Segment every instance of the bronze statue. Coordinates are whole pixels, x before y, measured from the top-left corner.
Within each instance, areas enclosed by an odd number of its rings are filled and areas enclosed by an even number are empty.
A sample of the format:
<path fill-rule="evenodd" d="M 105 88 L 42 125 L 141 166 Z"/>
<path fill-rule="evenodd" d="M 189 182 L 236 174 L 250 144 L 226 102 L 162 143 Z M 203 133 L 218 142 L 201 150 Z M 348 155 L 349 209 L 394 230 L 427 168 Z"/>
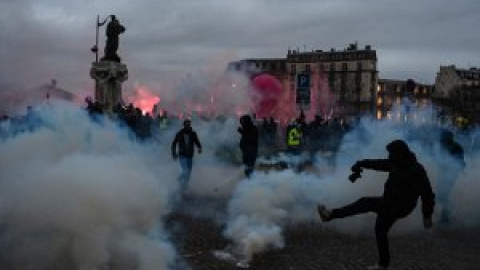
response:
<path fill-rule="evenodd" d="M 104 56 L 101 60 L 104 61 L 110 61 L 121 62 L 121 58 L 118 56 L 117 52 L 119 45 L 119 35 L 125 31 L 125 27 L 119 22 L 115 15 L 110 15 L 110 21 L 107 25 L 106 30 L 106 34 L 107 38 L 105 47 Z"/>

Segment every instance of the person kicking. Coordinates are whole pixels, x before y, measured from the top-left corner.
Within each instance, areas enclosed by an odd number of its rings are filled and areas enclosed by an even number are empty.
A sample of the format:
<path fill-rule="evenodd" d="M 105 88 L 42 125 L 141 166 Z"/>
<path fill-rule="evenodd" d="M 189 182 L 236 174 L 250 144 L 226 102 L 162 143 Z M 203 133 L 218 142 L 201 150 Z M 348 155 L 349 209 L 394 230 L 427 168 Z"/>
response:
<path fill-rule="evenodd" d="M 388 269 L 390 262 L 390 256 L 388 236 L 388 232 L 396 221 L 409 215 L 415 209 L 419 196 L 422 202 L 423 225 L 427 230 L 433 227 L 432 216 L 435 203 L 435 196 L 432 190 L 430 182 L 424 167 L 418 162 L 415 155 L 403 140 L 394 140 L 386 146 L 389 155 L 387 159 L 367 159 L 358 161 L 351 167 L 352 173 L 349 178 L 351 182 L 355 182 L 360 177 L 363 169 L 368 169 L 380 171 L 389 172 L 387 180 L 384 186 L 384 192 L 382 196 L 376 197 L 365 197 L 360 199 L 353 203 L 340 208 L 333 209 L 329 209 L 323 204 L 318 205 L 317 210 L 320 217 L 323 222 L 327 222 L 337 219 L 352 216 L 369 212 L 373 212 L 377 214 L 375 226 L 375 231 L 379 260 L 377 265 L 366 267 L 370 270 L 377 270 Z"/>

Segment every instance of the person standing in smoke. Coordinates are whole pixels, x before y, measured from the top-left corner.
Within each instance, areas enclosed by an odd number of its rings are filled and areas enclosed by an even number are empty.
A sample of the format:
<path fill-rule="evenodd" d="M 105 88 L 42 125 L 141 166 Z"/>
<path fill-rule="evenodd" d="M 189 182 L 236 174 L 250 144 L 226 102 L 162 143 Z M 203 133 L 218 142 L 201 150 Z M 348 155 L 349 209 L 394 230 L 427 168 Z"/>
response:
<path fill-rule="evenodd" d="M 304 141 L 303 140 L 302 124 L 298 120 L 292 122 L 287 128 L 286 138 L 287 152 L 290 157 L 290 162 L 295 172 L 301 172 L 301 166 L 302 168 L 301 159 L 301 155 Z"/>
<path fill-rule="evenodd" d="M 249 115 L 245 115 L 240 118 L 240 122 L 241 126 L 237 130 L 241 135 L 240 143 L 240 147 L 242 154 L 242 160 L 245 167 L 245 176 L 249 179 L 254 170 L 255 163 L 258 153 L 258 129 L 253 123 L 252 119 Z"/>
<path fill-rule="evenodd" d="M 183 190 L 185 189 L 189 181 L 193 164 L 194 148 L 196 145 L 199 155 L 202 151 L 202 146 L 199 140 L 196 132 L 192 130 L 191 124 L 191 120 L 188 119 L 183 121 L 183 128 L 177 132 L 171 146 L 171 150 L 173 158 L 175 159 L 179 158 L 181 169 L 182 170 L 179 179 Z M 178 155 L 177 152 L 177 144 L 178 146 Z"/>
<path fill-rule="evenodd" d="M 442 152 L 445 153 L 445 158 L 441 157 L 440 163 L 442 171 L 439 174 L 439 181 L 437 186 L 438 199 L 442 206 L 442 210 L 440 219 L 440 223 L 449 223 L 451 212 L 449 199 L 451 191 L 454 185 L 456 180 L 465 167 L 464 152 L 462 146 L 454 140 L 454 135 L 452 131 L 447 130 L 442 132 L 440 142 L 440 147 Z"/>
<path fill-rule="evenodd" d="M 352 216 L 369 212 L 373 212 L 377 214 L 375 226 L 375 232 L 379 258 L 379 264 L 367 268 L 372 270 L 387 269 L 390 263 L 390 257 L 388 237 L 388 232 L 396 221 L 409 215 L 415 209 L 419 196 L 422 202 L 423 225 L 427 230 L 433 226 L 432 217 L 435 201 L 435 196 L 432 190 L 430 182 L 424 167 L 417 160 L 415 154 L 411 152 L 407 144 L 401 140 L 394 140 L 386 146 L 389 155 L 388 159 L 368 159 L 357 161 L 351 168 L 353 174 L 348 178 L 353 182 L 361 177 L 362 169 L 368 169 L 387 172 L 389 173 L 388 178 L 385 184 L 383 196 L 362 198 L 351 204 L 343 207 L 331 210 L 327 209 L 324 205 L 319 205 L 317 210 L 323 222 L 328 222 L 332 220 Z"/>

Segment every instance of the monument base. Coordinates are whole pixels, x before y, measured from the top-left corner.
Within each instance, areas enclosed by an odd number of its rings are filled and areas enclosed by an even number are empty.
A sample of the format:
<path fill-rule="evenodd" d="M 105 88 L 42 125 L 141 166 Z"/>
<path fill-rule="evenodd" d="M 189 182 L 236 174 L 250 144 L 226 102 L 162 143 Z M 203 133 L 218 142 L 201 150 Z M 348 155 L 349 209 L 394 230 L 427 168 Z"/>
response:
<path fill-rule="evenodd" d="M 128 79 L 128 71 L 126 65 L 115 61 L 102 61 L 98 62 L 93 62 L 90 71 L 90 75 L 95 81 L 95 101 L 99 102 L 106 112 L 113 112 L 113 108 L 118 104 L 123 104 L 122 93 L 122 83 Z"/>

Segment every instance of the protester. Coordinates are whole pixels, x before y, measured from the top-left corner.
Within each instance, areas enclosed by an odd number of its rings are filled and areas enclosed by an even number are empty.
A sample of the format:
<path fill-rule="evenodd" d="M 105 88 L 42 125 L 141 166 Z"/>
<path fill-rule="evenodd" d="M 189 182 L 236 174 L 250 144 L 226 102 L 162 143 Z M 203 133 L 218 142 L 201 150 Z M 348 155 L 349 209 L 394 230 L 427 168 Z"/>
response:
<path fill-rule="evenodd" d="M 465 166 L 464 153 L 462 146 L 454 140 L 454 136 L 453 132 L 447 130 L 442 132 L 440 141 L 440 145 L 442 153 L 443 154 L 439 161 L 440 166 L 442 170 L 439 174 L 439 180 L 437 186 L 438 201 L 439 201 L 442 207 L 440 223 L 448 223 L 450 219 L 451 213 L 449 199 L 451 191 L 459 175 L 463 170 Z"/>
<path fill-rule="evenodd" d="M 171 150 L 173 158 L 175 159 L 179 158 L 181 169 L 182 171 L 179 178 L 183 191 L 188 184 L 190 177 L 193 164 L 194 146 L 198 148 L 199 155 L 202 151 L 202 146 L 195 131 L 191 128 L 191 120 L 188 119 L 183 121 L 183 128 L 177 132 L 171 146 Z M 178 146 L 178 155 L 177 152 L 177 144 Z"/>
<path fill-rule="evenodd" d="M 302 164 L 301 158 L 302 150 L 304 143 L 303 137 L 304 133 L 302 131 L 301 124 L 297 121 L 293 121 L 287 126 L 286 133 L 286 137 L 287 153 L 290 159 L 290 166 L 292 166 L 294 171 L 299 173 L 302 169 Z"/>
<path fill-rule="evenodd" d="M 424 168 L 417 160 L 415 154 L 411 152 L 407 144 L 401 140 L 394 140 L 386 146 L 389 155 L 388 159 L 368 159 L 357 161 L 352 167 L 353 174 L 349 178 L 353 182 L 360 178 L 362 169 L 368 169 L 389 172 L 388 178 L 386 182 L 383 195 L 378 197 L 368 197 L 362 198 L 352 204 L 339 208 L 331 210 L 327 209 L 324 205 L 319 205 L 317 210 L 323 222 L 327 222 L 332 220 L 352 216 L 369 212 L 373 212 L 377 214 L 375 226 L 375 230 L 379 259 L 379 264 L 368 268 L 373 270 L 377 269 L 388 269 L 390 262 L 390 257 L 388 237 L 388 232 L 396 221 L 409 215 L 415 209 L 419 196 L 422 201 L 423 226 L 427 229 L 433 227 L 432 216 L 435 202 L 434 201 L 435 196 L 432 190 L 428 177 Z"/>
<path fill-rule="evenodd" d="M 253 123 L 252 119 L 249 115 L 245 115 L 240 118 L 240 122 L 241 126 L 237 130 L 241 135 L 240 144 L 240 148 L 242 152 L 242 159 L 245 166 L 245 176 L 249 179 L 254 170 L 255 163 L 258 153 L 258 129 Z"/>

